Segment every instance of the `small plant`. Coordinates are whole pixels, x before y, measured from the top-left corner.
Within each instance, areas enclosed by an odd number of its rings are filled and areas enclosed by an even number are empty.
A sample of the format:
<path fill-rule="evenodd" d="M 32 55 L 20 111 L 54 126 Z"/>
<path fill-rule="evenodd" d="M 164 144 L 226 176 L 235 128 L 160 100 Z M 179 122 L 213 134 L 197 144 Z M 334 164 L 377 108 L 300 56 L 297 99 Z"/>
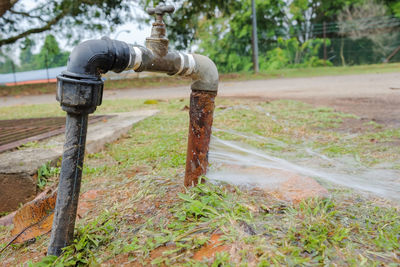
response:
<path fill-rule="evenodd" d="M 28 266 L 32 267 L 63 266 L 90 266 L 98 264 L 95 253 L 96 249 L 105 244 L 108 244 L 111 240 L 115 231 L 116 227 L 115 219 L 113 214 L 104 213 L 95 220 L 82 228 L 78 228 L 73 242 L 70 246 L 63 248 L 63 253 L 60 257 L 52 256 L 46 256 L 39 262 L 34 264 L 30 262 Z"/>
<path fill-rule="evenodd" d="M 50 166 L 50 162 L 49 162 L 45 164 L 44 164 L 38 169 L 37 178 L 37 185 L 41 191 L 44 188 L 48 182 L 48 178 L 58 175 L 60 172 L 60 168 Z"/>
<path fill-rule="evenodd" d="M 23 144 L 17 148 L 20 148 L 18 149 L 29 148 L 33 148 L 38 147 L 38 143 L 37 141 L 33 141 L 31 142 L 30 142 Z"/>
<path fill-rule="evenodd" d="M 181 221 L 209 221 L 218 218 L 221 224 L 226 221 L 231 219 L 235 220 L 239 219 L 246 220 L 246 218 L 250 216 L 249 211 L 239 203 L 232 201 L 232 197 L 225 192 L 222 187 L 213 184 L 209 182 L 205 183 L 199 182 L 198 186 L 192 188 L 185 194 L 179 193 L 179 196 L 184 202 L 176 212 L 176 217 Z"/>

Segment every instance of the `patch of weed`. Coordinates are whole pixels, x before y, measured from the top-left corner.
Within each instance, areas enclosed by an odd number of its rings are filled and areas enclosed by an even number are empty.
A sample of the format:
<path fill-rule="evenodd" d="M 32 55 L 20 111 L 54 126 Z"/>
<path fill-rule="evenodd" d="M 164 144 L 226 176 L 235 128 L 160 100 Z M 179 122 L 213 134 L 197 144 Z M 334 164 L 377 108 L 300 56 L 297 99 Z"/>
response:
<path fill-rule="evenodd" d="M 38 169 L 37 174 L 37 185 L 40 190 L 44 190 L 42 189 L 47 185 L 48 181 L 48 178 L 53 177 L 60 174 L 60 168 L 58 167 L 53 167 L 49 161 L 48 163 L 44 164 Z"/>
<path fill-rule="evenodd" d="M 44 267 L 47 266 L 85 266 L 98 264 L 96 252 L 100 247 L 109 243 L 113 239 L 113 234 L 117 229 L 115 219 L 115 215 L 108 213 L 103 213 L 103 214 L 85 226 L 80 226 L 77 228 L 74 240 L 71 245 L 64 248 L 61 256 L 58 257 L 54 256 L 47 256 L 37 263 L 28 262 L 28 266 Z"/>

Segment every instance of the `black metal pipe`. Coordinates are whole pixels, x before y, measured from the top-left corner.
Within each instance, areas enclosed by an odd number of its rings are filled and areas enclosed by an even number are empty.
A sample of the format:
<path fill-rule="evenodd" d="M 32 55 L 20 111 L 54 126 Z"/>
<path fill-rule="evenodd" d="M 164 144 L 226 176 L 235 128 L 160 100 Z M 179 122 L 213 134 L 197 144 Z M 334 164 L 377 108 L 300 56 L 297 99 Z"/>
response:
<path fill-rule="evenodd" d="M 85 148 L 88 120 L 88 114 L 76 114 L 68 113 L 66 120 L 66 130 L 63 156 L 55 211 L 49 248 L 48 249 L 48 255 L 55 255 L 59 256 L 65 246 L 69 245 L 73 238 L 79 195 L 80 190 Z"/>
<path fill-rule="evenodd" d="M 93 113 L 102 101 L 103 82 L 100 75 L 110 70 L 116 72 L 120 72 L 129 67 L 130 63 L 134 62 L 134 55 L 133 51 L 129 45 L 125 43 L 107 38 L 103 38 L 100 40 L 92 40 L 84 42 L 79 45 L 72 51 L 68 63 L 67 70 L 57 77 L 58 81 L 57 98 L 63 110 L 67 112 L 66 127 L 66 139 L 64 147 L 58 192 L 50 242 L 48 250 L 48 255 L 54 255 L 59 256 L 62 252 L 62 248 L 69 245 L 73 239 L 76 215 L 80 190 L 86 140 L 88 119 L 88 114 Z"/>
<path fill-rule="evenodd" d="M 118 73 L 124 70 L 128 67 L 130 61 L 131 47 L 126 43 L 121 41 L 113 40 L 107 37 L 96 40 L 90 40 L 83 42 L 74 48 L 70 55 L 66 71 L 62 73 L 70 77 L 75 77 L 80 79 L 85 78 L 91 79 L 101 77 L 99 76 L 111 70 Z"/>

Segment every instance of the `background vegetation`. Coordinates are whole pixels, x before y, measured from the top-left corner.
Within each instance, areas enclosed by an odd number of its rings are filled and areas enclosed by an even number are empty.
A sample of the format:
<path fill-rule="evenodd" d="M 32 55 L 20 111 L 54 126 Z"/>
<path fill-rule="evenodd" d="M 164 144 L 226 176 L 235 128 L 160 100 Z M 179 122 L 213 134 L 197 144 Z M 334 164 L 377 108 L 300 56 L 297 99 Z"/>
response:
<path fill-rule="evenodd" d="M 161 2 L 174 5 L 177 9 L 174 15 L 166 18 L 169 38 L 176 49 L 193 50 L 207 55 L 215 61 L 221 72 L 232 72 L 247 71 L 252 68 L 251 36 L 251 0 L 206 0 L 202 1 L 186 0 L 157 1 L 141 0 L 137 5 L 121 0 L 72 1 L 68 0 L 52 0 L 45 6 L 38 5 L 35 9 L 30 10 L 17 3 L 4 12 L 0 12 L 0 25 L 4 30 L 0 37 L 0 73 L 12 72 L 10 53 L 17 45 L 22 49 L 19 57 L 21 64 L 15 69 L 24 70 L 58 66 L 66 64 L 68 54 L 59 48 L 56 39 L 66 39 L 72 44 L 90 36 L 91 31 L 111 31 L 117 25 L 133 20 L 141 24 L 150 24 L 150 19 L 135 15 L 135 9 L 155 5 Z M 391 0 L 336 0 L 332 1 L 314 0 L 256 0 L 260 65 L 261 70 L 267 70 L 296 67 L 308 67 L 338 65 L 353 65 L 381 63 L 387 60 L 391 62 L 400 61 L 400 52 L 388 57 L 400 47 L 400 2 Z M 38 33 L 47 33 L 46 41 L 37 55 L 32 53 Z M 43 27 L 17 27 L 22 21 Z"/>

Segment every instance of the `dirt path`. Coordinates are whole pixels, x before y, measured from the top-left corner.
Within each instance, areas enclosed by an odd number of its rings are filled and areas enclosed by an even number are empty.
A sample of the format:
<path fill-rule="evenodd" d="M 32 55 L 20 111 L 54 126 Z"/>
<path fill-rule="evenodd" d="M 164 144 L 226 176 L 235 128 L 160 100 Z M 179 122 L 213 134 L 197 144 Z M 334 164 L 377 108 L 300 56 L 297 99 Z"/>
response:
<path fill-rule="evenodd" d="M 318 105 L 332 106 L 337 110 L 356 114 L 366 119 L 375 121 L 390 126 L 400 126 L 400 72 L 398 73 L 372 74 L 302 78 L 259 80 L 236 82 L 225 82 L 220 84 L 219 97 L 246 97 L 268 99 L 295 99 Z M 141 89 L 107 90 L 105 92 L 104 99 L 119 99 L 123 98 L 144 99 L 151 99 L 188 97 L 190 93 L 189 87 L 172 87 L 168 88 Z M 0 98 L 0 107 L 18 105 L 51 103 L 56 101 L 54 95 L 37 95 L 39 96 L 7 97 Z"/>

